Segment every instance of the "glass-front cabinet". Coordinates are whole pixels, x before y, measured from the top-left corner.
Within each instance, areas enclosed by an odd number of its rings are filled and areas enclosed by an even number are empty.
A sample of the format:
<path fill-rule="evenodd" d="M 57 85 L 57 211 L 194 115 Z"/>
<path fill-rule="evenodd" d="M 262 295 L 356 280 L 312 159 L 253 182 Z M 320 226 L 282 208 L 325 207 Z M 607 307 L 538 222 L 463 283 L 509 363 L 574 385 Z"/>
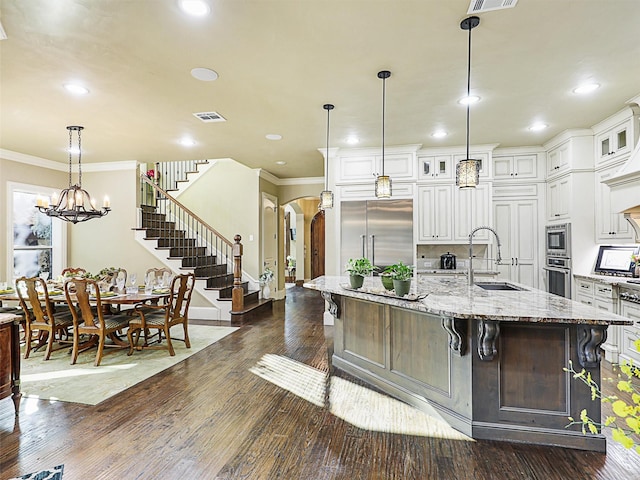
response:
<path fill-rule="evenodd" d="M 453 177 L 452 166 L 452 155 L 437 155 L 435 156 L 419 156 L 419 179 L 450 179 Z"/>

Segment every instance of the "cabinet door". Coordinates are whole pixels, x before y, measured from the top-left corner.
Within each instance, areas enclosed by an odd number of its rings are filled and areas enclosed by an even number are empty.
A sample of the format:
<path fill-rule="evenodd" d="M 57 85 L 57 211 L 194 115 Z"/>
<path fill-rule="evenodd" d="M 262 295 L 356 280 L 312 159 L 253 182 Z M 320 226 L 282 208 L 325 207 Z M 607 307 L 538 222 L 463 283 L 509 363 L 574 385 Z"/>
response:
<path fill-rule="evenodd" d="M 480 161 L 480 172 L 479 176 L 482 178 L 486 178 L 490 175 L 489 160 L 489 154 L 485 153 L 475 153 L 471 152 L 469 155 L 472 159 L 476 159 Z M 453 156 L 452 169 L 455 173 L 456 164 L 461 160 L 466 159 L 466 154 L 457 154 Z"/>
<path fill-rule="evenodd" d="M 377 164 L 375 156 L 362 156 L 360 157 L 341 157 L 337 163 L 339 167 L 338 170 L 338 181 L 342 182 L 347 181 L 369 180 L 373 178 L 373 173 L 377 173 Z"/>
<path fill-rule="evenodd" d="M 571 187 L 571 179 L 568 175 L 564 177 L 548 183 L 547 189 L 548 199 L 548 209 L 547 214 L 548 220 L 554 220 L 567 219 L 569 216 Z"/>
<path fill-rule="evenodd" d="M 514 177 L 518 179 L 529 179 L 537 177 L 537 155 L 515 155 L 514 158 Z"/>
<path fill-rule="evenodd" d="M 415 158 L 413 154 L 389 154 L 385 156 L 384 173 L 389 176 L 393 179 L 402 179 L 406 180 L 415 179 Z M 375 163 L 377 173 L 382 173 L 382 156 L 376 156 Z"/>
<path fill-rule="evenodd" d="M 596 184 L 595 186 L 597 199 L 595 207 L 596 225 L 596 243 L 615 241 L 634 242 L 634 237 L 628 222 L 624 218 L 622 214 L 612 211 L 610 187 L 603 182 L 614 175 L 622 165 L 616 165 L 600 171 L 596 172 L 595 178 Z"/>
<path fill-rule="evenodd" d="M 451 155 L 440 155 L 436 156 L 419 156 L 419 179 L 437 179 L 446 180 L 452 178 L 452 160 Z"/>
<path fill-rule="evenodd" d="M 515 215 L 512 214 L 513 204 L 513 200 L 501 200 L 493 202 L 494 210 L 494 216 L 495 228 L 501 240 L 501 252 L 502 260 L 501 264 L 496 267 L 499 273 L 500 278 L 506 280 L 515 281 L 514 263 L 515 254 L 514 253 L 514 245 L 513 234 L 515 227 L 513 223 Z"/>
<path fill-rule="evenodd" d="M 490 217 L 489 213 L 490 203 L 490 187 L 487 183 L 478 185 L 476 188 L 462 189 L 456 188 L 454 194 L 454 240 L 464 242 L 468 241 L 469 235 L 475 227 L 490 225 Z M 491 240 L 489 231 L 485 230 L 480 230 L 474 236 L 474 242 L 485 243 Z"/>
<path fill-rule="evenodd" d="M 509 179 L 513 178 L 513 172 L 514 156 L 507 156 L 505 157 L 493 157 L 493 166 L 494 180 L 498 180 Z"/>
<path fill-rule="evenodd" d="M 596 138 L 596 161 L 599 163 L 608 162 L 618 158 L 622 155 L 631 152 L 631 144 L 629 136 L 630 127 L 629 120 L 600 134 Z"/>
<path fill-rule="evenodd" d="M 554 176 L 568 169 L 569 165 L 569 141 L 553 149 L 548 152 L 547 163 L 547 176 Z"/>
<path fill-rule="evenodd" d="M 418 235 L 419 241 L 426 242 L 439 242 L 452 240 L 452 189 L 451 185 L 443 185 L 439 186 L 423 186 L 418 188 L 418 220 L 419 226 Z"/>

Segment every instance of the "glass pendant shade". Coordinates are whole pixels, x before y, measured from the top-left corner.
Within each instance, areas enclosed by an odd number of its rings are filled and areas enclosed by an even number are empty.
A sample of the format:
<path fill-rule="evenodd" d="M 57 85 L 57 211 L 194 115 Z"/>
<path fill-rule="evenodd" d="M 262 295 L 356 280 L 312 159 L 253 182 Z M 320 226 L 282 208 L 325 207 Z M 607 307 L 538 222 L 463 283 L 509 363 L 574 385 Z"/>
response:
<path fill-rule="evenodd" d="M 320 197 L 320 209 L 322 210 L 329 209 L 333 208 L 334 204 L 334 196 L 332 192 L 327 190 L 325 190 L 321 192 Z"/>
<path fill-rule="evenodd" d="M 329 166 L 329 138 L 330 116 L 330 111 L 335 108 L 333 104 L 324 104 L 323 107 L 327 112 L 326 146 L 325 155 L 325 188 L 320 194 L 320 199 L 319 210 L 332 209 L 334 205 L 334 198 L 333 193 L 328 189 Z"/>
<path fill-rule="evenodd" d="M 460 161 L 456 166 L 456 185 L 460 188 L 475 188 L 479 182 L 480 160 L 474 159 L 466 159 Z"/>
<path fill-rule="evenodd" d="M 390 198 L 392 194 L 392 186 L 390 177 L 385 175 L 379 175 L 376 177 L 375 188 L 375 196 L 378 198 Z"/>

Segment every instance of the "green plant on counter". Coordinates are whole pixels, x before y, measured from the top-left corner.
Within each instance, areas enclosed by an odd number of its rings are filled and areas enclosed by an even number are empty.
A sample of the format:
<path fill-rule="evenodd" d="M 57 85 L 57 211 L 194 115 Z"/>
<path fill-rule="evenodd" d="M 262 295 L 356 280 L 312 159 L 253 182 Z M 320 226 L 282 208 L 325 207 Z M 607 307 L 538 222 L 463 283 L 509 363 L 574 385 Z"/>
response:
<path fill-rule="evenodd" d="M 640 455 L 640 390 L 636 380 L 640 378 L 640 369 L 631 361 L 620 364 L 619 368 L 622 374 L 618 375 L 617 389 L 622 392 L 631 393 L 632 403 L 628 404 L 614 395 L 603 395 L 599 385 L 592 379 L 591 374 L 582 369 L 579 373 L 574 369 L 571 360 L 568 367 L 563 370 L 573 374 L 573 378 L 582 381 L 591 389 L 592 399 L 600 398 L 602 402 L 611 403 L 614 416 L 608 416 L 603 423 L 595 422 L 590 418 L 586 409 L 581 410 L 579 420 L 569 417 L 570 422 L 568 426 L 575 425 L 581 425 L 583 434 L 589 433 L 596 434 L 603 427 L 611 428 L 613 440 L 619 443 L 628 449 L 632 448 Z M 634 343 L 636 349 L 640 352 L 640 339 L 636 339 Z"/>
<path fill-rule="evenodd" d="M 414 268 L 413 266 L 406 265 L 401 261 L 396 264 L 387 267 L 394 281 L 395 280 L 404 281 L 411 280 L 413 276 L 413 272 Z"/>
<path fill-rule="evenodd" d="M 364 277 L 372 274 L 378 267 L 373 266 L 370 261 L 366 258 L 359 258 L 357 259 L 349 259 L 349 260 L 345 267 L 345 271 L 352 275 L 358 275 Z"/>

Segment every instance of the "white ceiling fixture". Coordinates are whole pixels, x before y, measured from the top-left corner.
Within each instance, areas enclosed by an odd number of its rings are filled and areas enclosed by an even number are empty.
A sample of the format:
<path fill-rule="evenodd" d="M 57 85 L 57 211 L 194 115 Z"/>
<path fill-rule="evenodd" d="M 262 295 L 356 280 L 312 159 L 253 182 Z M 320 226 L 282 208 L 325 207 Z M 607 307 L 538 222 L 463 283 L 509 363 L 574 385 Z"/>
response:
<path fill-rule="evenodd" d="M 286 165 L 287 162 L 283 161 L 276 161 L 275 163 L 278 165 L 283 166 L 281 165 Z"/>
<path fill-rule="evenodd" d="M 207 15 L 210 11 L 210 7 L 205 1 L 201 0 L 180 0 L 179 4 L 181 9 L 186 13 L 190 15 L 197 16 L 202 16 Z"/>
<path fill-rule="evenodd" d="M 189 147 L 195 146 L 196 144 L 195 140 L 191 139 L 193 138 L 186 137 L 182 137 L 179 142 L 182 146 Z"/>
<path fill-rule="evenodd" d="M 478 13 L 502 9 L 512 8 L 516 6 L 518 0 L 471 0 L 469 9 L 467 13 L 469 14 Z"/>
<path fill-rule="evenodd" d="M 594 91 L 600 87 L 600 84 L 596 83 L 586 83 L 574 88 L 573 92 L 581 95 L 590 93 Z"/>
<path fill-rule="evenodd" d="M 466 96 L 459 99 L 458 102 L 459 103 L 463 105 L 470 105 L 476 103 L 480 100 L 480 96 L 470 95 Z"/>
<path fill-rule="evenodd" d="M 191 75 L 195 78 L 201 81 L 214 81 L 218 79 L 218 74 L 214 70 L 206 68 L 198 67 L 191 70 Z"/>
<path fill-rule="evenodd" d="M 354 145 L 359 143 L 359 138 L 354 135 L 349 135 L 345 140 L 346 143 L 350 145 Z"/>
<path fill-rule="evenodd" d="M 0 40 L 6 40 L 8 38 L 4 29 L 1 23 L 0 24 Z"/>
<path fill-rule="evenodd" d="M 546 129 L 547 127 L 548 129 L 548 124 L 546 124 L 542 122 L 537 122 L 535 123 L 534 123 L 528 127 L 528 130 L 535 132 L 536 131 L 541 131 Z"/>
<path fill-rule="evenodd" d="M 268 134 L 264 136 L 266 139 L 274 141 L 281 140 L 282 138 L 282 136 L 278 134 Z"/>
<path fill-rule="evenodd" d="M 216 112 L 210 111 L 211 112 L 206 112 L 194 113 L 193 115 L 198 118 L 202 121 L 206 123 L 220 122 L 224 122 L 227 120 L 223 116 Z"/>
<path fill-rule="evenodd" d="M 432 137 L 437 138 L 443 138 L 447 136 L 449 134 L 444 130 L 435 130 L 431 135 Z"/>
<path fill-rule="evenodd" d="M 64 84 L 64 88 L 69 92 L 75 95 L 85 95 L 89 93 L 89 90 L 85 87 L 81 85 L 77 84 L 67 83 L 68 84 Z"/>

